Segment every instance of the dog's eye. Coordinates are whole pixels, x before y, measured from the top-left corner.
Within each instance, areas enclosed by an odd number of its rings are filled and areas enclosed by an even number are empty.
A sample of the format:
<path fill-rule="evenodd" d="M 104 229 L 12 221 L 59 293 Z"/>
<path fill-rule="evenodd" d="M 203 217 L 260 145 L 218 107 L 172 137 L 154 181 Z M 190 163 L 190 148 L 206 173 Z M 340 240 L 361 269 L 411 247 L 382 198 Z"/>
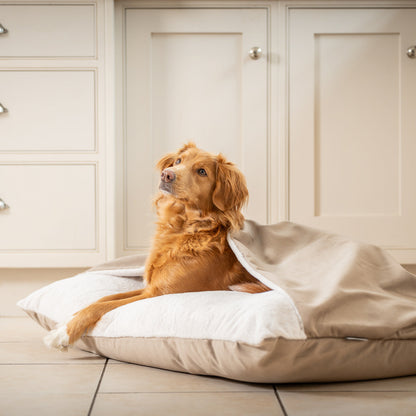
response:
<path fill-rule="evenodd" d="M 197 171 L 200 176 L 207 176 L 207 173 L 205 169 L 201 168 L 199 169 L 197 170 L 199 171 Z"/>
<path fill-rule="evenodd" d="M 181 158 L 180 158 L 176 160 L 175 163 L 176 164 L 180 164 L 181 162 Z"/>

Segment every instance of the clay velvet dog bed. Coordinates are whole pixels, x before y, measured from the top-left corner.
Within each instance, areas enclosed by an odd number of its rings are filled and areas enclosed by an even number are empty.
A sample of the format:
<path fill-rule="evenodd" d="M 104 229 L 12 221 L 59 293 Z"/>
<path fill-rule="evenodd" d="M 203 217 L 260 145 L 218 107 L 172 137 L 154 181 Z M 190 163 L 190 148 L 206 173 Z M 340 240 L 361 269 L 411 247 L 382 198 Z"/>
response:
<path fill-rule="evenodd" d="M 383 250 L 377 247 L 289 222 L 272 225 L 261 225 L 247 220 L 243 230 L 228 236 L 228 242 L 241 264 L 255 277 L 274 290 L 257 294 L 226 291 L 199 292 L 167 295 L 138 301 L 118 308 L 104 315 L 93 330 L 83 336 L 75 345 L 79 348 L 118 360 L 197 374 L 215 375 L 244 381 L 274 383 L 343 381 L 402 376 L 416 373 L 416 277 L 403 268 Z M 56 282 L 36 291 L 17 304 L 43 327 L 50 330 L 80 309 L 104 296 L 143 287 L 144 256 L 129 256 L 106 263 L 74 277 Z"/>

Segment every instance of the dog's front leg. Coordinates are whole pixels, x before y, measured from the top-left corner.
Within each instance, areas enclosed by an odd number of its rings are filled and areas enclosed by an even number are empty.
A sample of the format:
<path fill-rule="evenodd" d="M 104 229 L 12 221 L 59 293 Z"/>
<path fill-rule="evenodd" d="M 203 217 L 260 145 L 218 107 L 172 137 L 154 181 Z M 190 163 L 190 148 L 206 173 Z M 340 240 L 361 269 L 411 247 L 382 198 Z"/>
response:
<path fill-rule="evenodd" d="M 97 301 L 94 303 L 99 303 L 111 301 L 115 300 L 126 299 L 130 297 L 138 296 L 142 293 L 144 289 L 139 289 L 141 290 L 136 290 L 128 292 L 124 292 L 116 294 L 106 296 L 101 298 Z"/>
<path fill-rule="evenodd" d="M 101 299 L 76 313 L 69 322 L 60 325 L 48 334 L 44 339 L 45 344 L 49 347 L 64 350 L 76 341 L 88 330 L 92 329 L 104 314 L 121 306 L 143 299 L 157 296 L 157 294 L 145 288 L 136 291 L 119 294 L 106 297 L 106 299 L 113 297 L 116 300 L 104 300 L 105 298 Z"/>

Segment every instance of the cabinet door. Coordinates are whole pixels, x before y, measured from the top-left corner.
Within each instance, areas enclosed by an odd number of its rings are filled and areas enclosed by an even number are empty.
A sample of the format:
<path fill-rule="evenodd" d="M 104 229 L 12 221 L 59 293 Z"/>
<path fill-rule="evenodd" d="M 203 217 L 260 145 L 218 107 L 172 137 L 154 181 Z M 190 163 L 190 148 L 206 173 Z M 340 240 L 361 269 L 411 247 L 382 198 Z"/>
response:
<path fill-rule="evenodd" d="M 88 70 L 74 70 L 70 71 L 62 70 L 6 70 L 0 69 L 0 102 L 8 111 L 0 115 L 0 151 L 36 152 L 93 151 L 96 147 L 96 111 L 95 72 Z"/>
<path fill-rule="evenodd" d="M 289 16 L 290 25 L 289 38 L 289 82 L 290 219 L 380 245 L 391 250 L 398 260 L 404 262 L 416 262 L 416 125 L 415 120 L 416 98 L 416 60 L 407 56 L 407 49 L 416 43 L 416 9 L 291 9 Z"/>
<path fill-rule="evenodd" d="M 21 58 L 76 57 L 95 57 L 96 37 L 95 22 L 96 8 L 94 4 L 59 4 L 55 5 L 49 4 L 1 4 L 0 9 L 0 22 L 7 31 L 0 36 L 0 58 Z"/>
<path fill-rule="evenodd" d="M 152 195 L 156 192 L 159 179 L 154 167 L 156 161 L 167 152 L 173 151 L 186 142 L 193 139 L 199 147 L 214 153 L 222 152 L 240 167 L 246 176 L 250 194 L 250 200 L 246 216 L 266 223 L 268 216 L 267 107 L 267 9 L 132 9 L 128 8 L 123 15 L 124 41 L 123 73 L 125 77 L 124 88 L 124 159 L 120 164 L 124 166 L 123 178 L 124 198 L 123 223 L 122 252 L 146 250 L 149 244 L 154 222 L 151 205 Z M 263 54 L 259 60 L 249 58 L 249 50 L 256 46 L 262 48 Z"/>
<path fill-rule="evenodd" d="M 0 165 L 0 197 L 9 207 L 0 211 L 0 267 L 22 267 L 28 264 L 39 266 L 47 265 L 59 267 L 69 254 L 73 254 L 72 264 L 75 266 L 82 265 L 97 256 L 98 245 L 97 184 L 96 165 L 91 163 L 34 163 L 16 162 L 2 163 Z"/>

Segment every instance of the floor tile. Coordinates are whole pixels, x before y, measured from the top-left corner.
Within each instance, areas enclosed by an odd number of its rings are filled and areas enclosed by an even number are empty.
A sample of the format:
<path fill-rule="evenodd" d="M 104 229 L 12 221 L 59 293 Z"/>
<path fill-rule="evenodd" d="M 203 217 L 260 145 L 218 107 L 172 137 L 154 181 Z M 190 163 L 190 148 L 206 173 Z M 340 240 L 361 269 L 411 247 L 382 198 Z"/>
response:
<path fill-rule="evenodd" d="M 98 394 L 91 416 L 134 416 L 138 415 L 143 416 L 206 416 L 234 416 L 238 415 L 251 416 L 282 416 L 283 414 L 276 398 L 273 392 L 230 392 L 226 393 L 139 393 L 117 394 Z"/>
<path fill-rule="evenodd" d="M 44 392 L 52 394 L 59 394 L 74 393 L 79 394 L 83 393 L 94 394 L 101 376 L 104 364 L 78 365 L 72 365 L 66 364 L 64 365 L 4 365 L 0 366 L 1 377 L 0 378 L 0 394 L 10 396 L 18 396 L 23 393 L 33 395 Z"/>
<path fill-rule="evenodd" d="M 279 392 L 280 397 L 288 415 L 305 416 L 331 416 L 335 415 L 340 416 L 406 416 L 414 416 L 416 412 L 416 397 L 414 392 L 308 392 Z"/>
<path fill-rule="evenodd" d="M 4 365 L 0 366 L 0 414 L 10 416 L 31 416 L 38 415 L 47 416 L 51 415 L 68 416 L 86 416 L 90 407 L 103 370 L 104 364 L 90 365 Z"/>
<path fill-rule="evenodd" d="M 350 392 L 355 391 L 369 391 L 380 392 L 384 391 L 386 392 L 403 391 L 401 392 L 410 391 L 416 392 L 416 376 L 411 376 L 409 377 L 403 377 L 387 379 L 364 381 L 341 383 L 322 383 L 298 384 L 276 385 L 278 391 L 319 391 L 323 392 L 336 391 Z"/>
<path fill-rule="evenodd" d="M 99 356 L 91 353 L 82 351 L 71 347 L 67 352 L 61 352 L 57 350 L 47 348 L 40 340 L 36 341 L 25 343 L 0 343 L 0 364 L 40 364 L 61 363 L 74 364 L 85 363 L 87 364 L 105 362 L 105 358 Z"/>
<path fill-rule="evenodd" d="M 148 367 L 131 364 L 112 364 L 108 363 L 100 388 L 100 392 L 120 392 L 124 393 L 137 392 L 203 392 L 252 391 L 273 391 L 272 385 L 253 384 L 235 381 L 214 377 L 200 376 Z"/>
<path fill-rule="evenodd" d="M 0 317 L 0 342 L 30 342 L 36 340 L 40 340 L 46 335 L 47 331 L 31 319 L 27 317 Z"/>
<path fill-rule="evenodd" d="M 2 415 L 13 416 L 87 416 L 92 400 L 92 396 L 87 394 L 74 394 L 70 393 L 60 394 L 50 394 L 46 392 L 42 392 L 35 395 L 28 395 L 25 393 L 21 394 L 17 397 L 5 396 L 0 395 L 0 407 Z"/>

